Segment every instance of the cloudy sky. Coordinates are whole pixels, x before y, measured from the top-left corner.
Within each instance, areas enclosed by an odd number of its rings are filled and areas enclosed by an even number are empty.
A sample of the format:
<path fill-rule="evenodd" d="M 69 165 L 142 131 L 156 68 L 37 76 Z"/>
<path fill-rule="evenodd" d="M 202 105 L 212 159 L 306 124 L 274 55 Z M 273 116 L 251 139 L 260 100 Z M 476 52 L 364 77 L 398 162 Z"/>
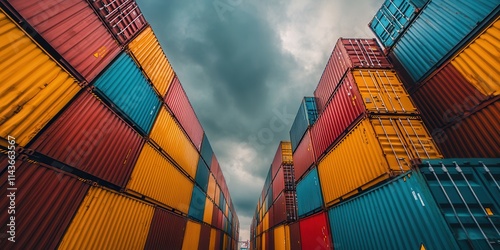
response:
<path fill-rule="evenodd" d="M 302 97 L 312 95 L 336 41 L 340 37 L 375 37 L 366 26 L 384 1 L 380 0 L 319 0 L 315 1 L 295 0 L 277 0 L 273 1 L 253 0 L 136 0 L 153 28 L 174 69 L 178 75 L 203 126 L 221 165 L 241 224 L 240 235 L 242 240 L 249 240 L 249 227 L 266 175 L 279 142 L 288 139 L 288 134 Z"/>

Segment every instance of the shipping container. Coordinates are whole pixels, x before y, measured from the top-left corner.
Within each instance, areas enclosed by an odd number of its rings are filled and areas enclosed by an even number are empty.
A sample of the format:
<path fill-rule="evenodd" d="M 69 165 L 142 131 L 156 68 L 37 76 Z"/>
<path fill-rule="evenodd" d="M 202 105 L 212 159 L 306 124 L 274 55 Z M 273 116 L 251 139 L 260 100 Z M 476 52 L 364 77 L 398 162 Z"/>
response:
<path fill-rule="evenodd" d="M 187 218 L 177 215 L 169 211 L 164 210 L 160 208 L 155 208 L 155 210 L 145 247 L 145 249 L 154 249 L 158 250 L 165 249 L 168 245 L 168 248 L 174 250 L 178 250 L 182 249 L 182 246 L 187 222 Z"/>
<path fill-rule="evenodd" d="M 280 194 L 274 203 L 272 207 L 273 213 L 273 217 L 270 222 L 272 226 L 278 225 L 282 223 L 296 220 L 297 216 L 296 207 L 296 195 L 295 191 L 285 191 Z"/>
<path fill-rule="evenodd" d="M 500 2 L 488 0 L 469 1 L 465 0 L 450 1 L 444 0 L 432 0 L 423 8 L 421 12 L 408 27 L 394 46 L 391 52 L 394 56 L 403 66 L 415 83 L 423 80 L 464 46 L 473 37 L 491 21 L 490 19 L 496 17 L 498 14 Z"/>
<path fill-rule="evenodd" d="M 211 174 L 209 174 L 209 181 L 207 191 L 207 196 L 211 198 L 211 199 L 215 201 L 215 195 L 216 185 L 215 177 Z"/>
<path fill-rule="evenodd" d="M 208 160 L 211 162 L 210 167 L 209 167 L 215 178 L 218 182 L 220 180 L 220 176 L 222 171 L 221 172 L 220 166 L 215 154 L 212 154 L 211 160 Z M 210 158 L 209 155 L 208 158 Z M 208 166 L 208 161 L 207 164 Z"/>
<path fill-rule="evenodd" d="M 198 223 L 189 220 L 186 227 L 182 249 L 185 250 L 191 250 L 198 249 L 199 243 L 199 238 L 201 230 L 201 225 Z"/>
<path fill-rule="evenodd" d="M 137 4 L 134 0 L 93 0 L 92 3 L 97 12 L 103 19 L 113 34 L 120 43 L 125 45 L 139 33 L 148 24 L 144 17 Z"/>
<path fill-rule="evenodd" d="M 194 179 L 196 172 L 199 155 L 195 147 L 190 142 L 187 136 L 183 132 L 180 126 L 176 122 L 173 116 L 163 107 L 160 110 L 158 117 L 151 131 L 150 138 L 167 154 L 187 173 Z"/>
<path fill-rule="evenodd" d="M 452 234 L 423 180 L 418 173 L 410 173 L 401 176 L 378 188 L 369 191 L 358 197 L 335 206 L 328 212 L 332 237 L 336 248 L 355 249 L 460 249 Z"/>
<path fill-rule="evenodd" d="M 215 228 L 211 228 L 210 238 L 209 249 L 212 250 L 217 250 L 216 247 L 216 240 L 217 230 Z"/>
<path fill-rule="evenodd" d="M 271 195 L 273 203 L 274 202 L 280 193 L 285 190 L 285 183 L 284 168 L 282 168 L 284 167 L 280 168 L 272 183 L 272 190 Z"/>
<path fill-rule="evenodd" d="M 429 0 L 386 0 L 382 5 L 372 20 L 370 21 L 369 26 L 374 33 L 385 48 L 389 49 L 394 45 L 404 32 L 404 31 L 417 15 Z"/>
<path fill-rule="evenodd" d="M 292 223 L 289 225 L 290 235 L 290 249 L 293 250 L 302 250 L 301 238 L 300 223 L 299 221 Z"/>
<path fill-rule="evenodd" d="M 138 63 L 140 67 L 145 73 L 161 96 L 165 96 L 175 74 L 158 40 L 151 27 L 147 27 L 133 40 L 129 43 L 128 47 L 133 57 Z"/>
<path fill-rule="evenodd" d="M 186 132 L 195 147 L 200 151 L 204 133 L 203 129 L 198 119 L 186 94 L 178 78 L 179 77 L 174 77 L 171 85 L 165 98 L 165 102 L 174 115 L 181 126 Z M 211 163 L 211 156 L 207 156 L 206 162 L 209 167 Z"/>
<path fill-rule="evenodd" d="M 9 166 L 7 155 L 0 155 L 0 183 L 2 199 L 0 199 L 0 206 L 4 210 L 0 215 L 1 228 L 3 236 L 0 243 L 6 249 L 34 249 L 38 248 L 51 249 L 56 248 L 71 220 L 84 198 L 90 186 L 82 181 L 65 174 L 34 163 L 23 162 L 19 158 L 15 160 L 15 172 Z M 10 220 L 11 215 L 15 217 L 15 221 Z M 9 185 L 13 179 L 14 185 Z M 8 190 L 11 188 L 17 188 L 17 190 Z M 12 222 L 15 229 L 11 229 Z M 10 238 L 16 242 L 10 242 Z"/>
<path fill-rule="evenodd" d="M 463 249 L 495 249 L 500 247 L 500 219 L 499 215 L 500 211 L 500 196 L 495 196 L 489 192 L 488 187 L 490 183 L 481 178 L 484 174 L 484 168 L 492 168 L 498 171 L 500 168 L 500 159 L 445 159 L 441 160 L 424 161 L 419 168 L 435 200 L 438 204 L 447 222 L 450 226 L 452 231 Z M 496 180 L 493 175 L 487 175 L 486 177 L 496 181 L 500 180 L 497 172 Z M 497 185 L 496 194 L 500 190 Z"/>
<path fill-rule="evenodd" d="M 100 96 L 115 105 L 117 110 L 127 119 L 128 119 L 136 125 L 138 130 L 145 134 L 149 134 L 152 125 L 160 107 L 160 100 L 140 70 L 129 55 L 122 53 L 97 79 L 93 84 Z"/>
<path fill-rule="evenodd" d="M 273 234 L 274 240 L 274 246 L 270 248 L 276 250 L 290 250 L 290 243 L 289 245 L 290 238 L 286 236 L 289 235 L 289 231 L 288 233 L 289 228 L 286 224 L 281 226 L 277 227 L 273 230 L 274 236 Z"/>
<path fill-rule="evenodd" d="M 205 161 L 210 169 L 212 168 L 212 163 L 215 156 L 207 136 L 204 133 L 200 152 L 201 156 Z M 217 159 L 214 160 L 217 162 L 217 167 L 218 169 L 216 177 L 217 181 L 220 185 L 221 180 L 222 172 L 219 165 L 217 161 Z"/>
<path fill-rule="evenodd" d="M 114 113 L 95 96 L 87 91 L 83 91 L 78 96 L 61 114 L 58 118 L 37 136 L 29 146 L 29 148 L 66 164 L 121 187 L 125 186 L 142 149 L 144 141 L 140 135 Z"/>
<path fill-rule="evenodd" d="M 222 232 L 218 230 L 216 230 L 215 243 L 215 249 L 221 249 L 222 246 L 221 242 L 222 244 Z"/>
<path fill-rule="evenodd" d="M 375 117 L 373 118 L 364 118 L 334 147 L 328 153 L 319 163 L 318 169 L 324 202 L 327 207 L 343 200 L 385 180 L 409 170 L 414 162 L 420 159 L 432 159 L 441 158 L 439 151 L 424 126 L 421 120 L 407 117 Z"/>
<path fill-rule="evenodd" d="M 202 223 L 201 228 L 199 242 L 198 246 L 198 250 L 209 250 L 210 238 L 211 229 L 209 225 L 203 224 Z"/>
<path fill-rule="evenodd" d="M 81 89 L 76 79 L 72 77 L 41 49 L 11 20 L 0 10 L 0 42 L 0 68 L 0 79 L 2 83 L 0 87 L 0 129 L 0 137 L 7 138 L 9 135 L 16 138 L 16 143 L 24 147 L 77 93 Z"/>
<path fill-rule="evenodd" d="M 270 173 L 268 177 L 269 179 L 267 180 L 268 186 L 268 188 L 272 180 L 277 173 L 280 167 L 285 164 L 289 164 L 289 165 L 293 164 L 291 145 L 292 144 L 288 141 L 281 141 L 275 154 L 275 156 L 271 165 Z"/>
<path fill-rule="evenodd" d="M 199 187 L 195 186 L 192 194 L 191 201 L 189 209 L 189 217 L 193 219 L 195 219 L 199 221 L 203 221 L 205 204 L 206 199 L 206 195 Z"/>
<path fill-rule="evenodd" d="M 314 97 L 304 97 L 302 101 L 291 128 L 289 132 L 292 149 L 294 153 L 302 138 L 310 126 L 311 126 L 316 122 L 318 115 L 318 111 L 316 105 L 316 101 Z"/>
<path fill-rule="evenodd" d="M 140 201 L 97 187 L 92 187 L 81 204 L 79 209 L 65 233 L 63 239 L 58 248 L 61 249 L 90 249 L 94 248 L 103 249 L 140 249 L 144 248 L 154 213 L 154 208 Z"/>
<path fill-rule="evenodd" d="M 214 205 L 211 200 L 207 197 L 205 203 L 204 213 L 203 217 L 203 221 L 208 224 L 210 224 L 212 223 L 212 219 L 214 207 Z"/>
<path fill-rule="evenodd" d="M 325 212 L 322 212 L 300 220 L 300 233 L 301 245 L 302 249 L 333 249 L 332 242 L 327 220 L 327 216 Z"/>
<path fill-rule="evenodd" d="M 6 5 L 11 5 L 36 31 L 47 42 L 49 47 L 54 49 L 80 74 L 84 77 L 87 82 L 91 82 L 122 50 L 111 34 L 88 3 L 87 1 L 75 0 L 64 1 L 58 0 L 54 0 L 41 2 L 33 0 L 29 1 L 13 0 L 6 0 Z"/>
<path fill-rule="evenodd" d="M 317 211 L 322 208 L 323 203 L 323 199 L 321 189 L 320 181 L 318 175 L 318 171 L 316 167 L 313 167 L 306 175 L 297 185 L 297 192 L 296 190 L 297 198 L 298 216 L 303 217 L 309 214 Z M 331 183 L 325 183 L 325 185 L 337 185 L 333 182 Z"/>
<path fill-rule="evenodd" d="M 308 169 L 312 166 L 316 159 L 314 152 L 313 142 L 311 140 L 311 133 L 309 128 L 306 133 L 300 142 L 297 148 L 293 153 L 294 173 L 294 177 L 297 182 Z"/>
<path fill-rule="evenodd" d="M 267 234 L 268 233 L 264 232 L 263 233 L 261 236 L 261 248 L 259 249 L 263 250 L 266 250 L 267 248 Z M 272 249 L 267 249 L 270 250 Z"/>
<path fill-rule="evenodd" d="M 195 179 L 196 183 L 199 185 L 204 192 L 207 192 L 208 185 L 210 172 L 206 164 L 201 157 L 199 157 L 198 162 L 198 164 Z"/>
<path fill-rule="evenodd" d="M 146 196 L 181 212 L 187 215 L 191 199 L 191 195 L 194 184 L 184 175 L 167 159 L 151 146 L 149 144 L 145 144 L 135 166 L 127 186 L 127 192 L 142 196 Z"/>

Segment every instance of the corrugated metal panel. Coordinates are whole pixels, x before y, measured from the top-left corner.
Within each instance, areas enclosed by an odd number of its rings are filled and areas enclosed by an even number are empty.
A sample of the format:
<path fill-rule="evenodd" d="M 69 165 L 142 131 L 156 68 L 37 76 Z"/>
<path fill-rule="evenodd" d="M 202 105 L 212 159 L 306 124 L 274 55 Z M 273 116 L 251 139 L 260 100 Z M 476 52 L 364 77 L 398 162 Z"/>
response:
<path fill-rule="evenodd" d="M 222 245 L 222 232 L 218 230 L 216 230 L 215 248 L 216 250 L 221 249 Z"/>
<path fill-rule="evenodd" d="M 211 200 L 207 199 L 209 198 L 207 196 L 205 203 L 204 213 L 203 217 L 203 221 L 208 224 L 211 224 L 212 222 L 212 218 L 214 206 Z"/>
<path fill-rule="evenodd" d="M 300 220 L 300 227 L 301 243 L 302 249 L 329 249 L 333 248 L 332 243 L 330 232 L 329 228 L 327 224 L 327 217 L 325 211 L 320 213 Z"/>
<path fill-rule="evenodd" d="M 318 111 L 316 106 L 316 102 L 314 97 L 304 97 L 299 108 L 291 128 L 289 132 L 292 149 L 292 152 L 295 152 L 299 143 L 306 132 L 309 126 L 313 125 L 317 119 L 318 115 Z"/>
<path fill-rule="evenodd" d="M 148 144 L 145 144 L 135 166 L 127 186 L 128 191 L 136 192 L 156 200 L 180 211 L 184 213 L 188 213 L 189 206 L 191 198 L 191 194 L 194 186 L 192 182 L 176 168 L 162 155 Z"/>
<path fill-rule="evenodd" d="M 219 213 L 219 208 L 215 206 L 213 208 L 212 221 L 211 225 L 215 227 L 218 227 Z"/>
<path fill-rule="evenodd" d="M 132 53 L 132 55 L 137 61 L 161 96 L 165 95 L 175 75 L 175 73 L 161 47 L 151 27 L 147 27 L 144 31 L 139 34 L 135 39 L 131 41 L 128 47 Z"/>
<path fill-rule="evenodd" d="M 175 121 L 175 120 L 163 106 L 160 111 L 157 119 L 151 131 L 151 139 L 157 143 L 162 149 L 165 152 L 174 159 L 176 163 L 180 165 L 188 174 L 194 178 L 196 173 L 197 162 L 199 157 L 199 155 L 195 148 L 191 143 L 180 127 Z"/>
<path fill-rule="evenodd" d="M 215 204 L 217 204 L 219 207 L 220 205 L 220 188 L 216 183 L 215 196 L 215 200 L 214 198 Z"/>
<path fill-rule="evenodd" d="M 272 201 L 275 201 L 279 194 L 283 191 L 284 191 L 285 187 L 284 173 L 283 168 L 280 168 L 272 183 L 272 192 L 271 197 L 272 195 Z"/>
<path fill-rule="evenodd" d="M 266 183 L 267 185 L 264 187 L 269 187 L 269 184 L 270 186 L 272 180 L 278 171 L 281 165 L 286 164 L 293 164 L 291 145 L 290 141 L 281 141 L 276 151 L 275 156 L 271 165 L 271 169 L 268 178 L 269 178 Z"/>
<path fill-rule="evenodd" d="M 289 225 L 290 235 L 290 249 L 293 250 L 302 250 L 301 238 L 300 227 L 300 222 L 296 222 Z"/>
<path fill-rule="evenodd" d="M 201 229 L 201 225 L 198 223 L 189 220 L 187 224 L 186 229 L 184 236 L 184 239 L 182 249 L 185 250 L 193 250 L 198 248 Z"/>
<path fill-rule="evenodd" d="M 500 207 L 498 203 L 500 200 L 500 196 L 493 196 L 488 190 L 488 182 L 484 182 L 481 176 L 485 172 L 481 173 L 477 170 L 483 170 L 486 165 L 500 170 L 500 159 L 445 159 L 441 160 L 424 161 L 420 169 L 435 200 L 439 205 L 446 220 L 463 249 L 469 248 L 476 249 L 492 249 L 500 247 L 500 235 L 498 227 L 500 220 Z M 486 175 L 489 179 L 494 176 Z M 497 185 L 496 192 L 498 193 L 499 189 Z"/>
<path fill-rule="evenodd" d="M 285 195 L 284 193 L 280 193 L 278 197 L 275 201 L 272 207 L 273 212 L 272 225 L 271 223 L 272 226 L 277 225 L 283 222 L 287 221 L 287 211 L 286 206 Z"/>
<path fill-rule="evenodd" d="M 223 250 L 227 250 L 228 248 L 228 238 L 226 234 L 224 234 L 223 237 L 222 248 Z"/>
<path fill-rule="evenodd" d="M 399 174 L 403 171 L 407 171 L 412 167 L 412 162 L 418 159 L 429 159 L 441 158 L 440 154 L 422 122 L 417 119 L 411 119 L 404 117 L 381 117 L 377 118 L 365 118 L 352 129 L 324 158 L 319 164 L 318 168 L 325 205 L 334 204 L 374 185 L 392 176 Z"/>
<path fill-rule="evenodd" d="M 52 124 L 37 137 L 29 147 L 41 153 L 64 163 L 110 182 L 121 187 L 124 187 L 140 154 L 144 141 L 131 127 L 118 117 L 91 93 L 84 91 L 76 98 Z"/>
<path fill-rule="evenodd" d="M 41 2 L 34 0 L 29 1 L 15 0 L 8 0 L 8 3 L 12 5 L 23 17 L 45 40 L 89 82 L 95 78 L 119 53 L 121 49 L 117 43 L 96 14 L 86 1 L 76 0 L 63 1 L 61 0 L 54 0 Z"/>
<path fill-rule="evenodd" d="M 179 216 L 175 214 L 165 210 L 156 207 L 154 214 L 145 247 L 145 249 L 155 249 L 159 250 L 167 248 L 174 250 L 180 250 L 182 247 L 185 230 L 186 230 L 187 218 Z"/>
<path fill-rule="evenodd" d="M 213 157 L 215 157 L 214 153 L 211 146 L 207 136 L 204 133 L 203 138 L 203 140 L 200 153 L 201 153 L 202 158 L 204 159 L 208 166 L 208 164 L 211 164 L 207 167 L 211 168 L 212 167 Z M 220 167 L 217 162 L 217 164 L 219 168 L 217 173 L 216 178 L 219 183 L 221 182 L 221 177 L 220 179 L 221 174 Z M 217 161 L 216 159 L 214 160 Z"/>
<path fill-rule="evenodd" d="M 266 250 L 267 244 L 267 234 L 268 233 L 264 232 L 261 237 L 261 248 L 262 250 Z"/>
<path fill-rule="evenodd" d="M 274 230 L 274 246 L 270 248 L 276 250 L 290 250 L 290 246 L 289 241 L 291 240 L 286 236 L 289 235 L 289 231 L 287 235 L 288 226 L 287 226 L 281 225 L 283 226 L 276 227 Z"/>
<path fill-rule="evenodd" d="M 266 249 L 274 249 L 275 242 L 274 241 L 274 230 L 272 229 L 268 231 L 266 235 L 267 237 L 267 242 L 266 240 L 267 245 Z"/>
<path fill-rule="evenodd" d="M 211 174 L 209 174 L 209 181 L 207 191 L 207 196 L 215 200 L 215 196 L 216 184 L 215 177 Z"/>
<path fill-rule="evenodd" d="M 303 138 L 299 144 L 293 155 L 294 169 L 294 174 L 295 180 L 299 180 L 303 175 L 311 166 L 315 161 L 316 158 L 314 152 L 313 146 L 311 141 L 311 137 L 310 130 L 308 130 Z"/>
<path fill-rule="evenodd" d="M 263 218 L 262 225 L 263 223 L 263 227 L 262 229 L 264 232 L 268 230 L 269 228 L 269 213 L 266 213 Z"/>
<path fill-rule="evenodd" d="M 195 146 L 200 152 L 205 153 L 199 150 L 201 149 L 204 132 L 202 127 L 185 92 L 177 76 L 173 80 L 172 84 L 165 98 L 165 102 L 172 112 Z M 211 160 L 211 156 L 210 157 L 208 152 L 205 159 L 210 168 Z M 212 150 L 210 148 L 208 151 Z"/>
<path fill-rule="evenodd" d="M 205 193 L 199 188 L 200 187 L 195 186 L 192 193 L 191 201 L 189 209 L 189 216 L 200 221 L 203 221 L 205 205 L 206 197 Z"/>
<path fill-rule="evenodd" d="M 459 249 L 454 237 L 445 222 L 419 173 L 402 176 L 387 184 L 366 193 L 356 198 L 339 205 L 329 211 L 330 226 L 335 244 L 350 249 L 422 249 L 422 245 L 426 249 Z"/>
<path fill-rule="evenodd" d="M 297 201 L 298 213 L 299 217 L 309 214 L 321 208 L 323 204 L 323 199 L 321 191 L 320 181 L 318 175 L 318 171 L 315 166 L 297 185 L 296 191 L 297 197 Z M 327 183 L 324 185 L 336 185 L 333 183 Z"/>
<path fill-rule="evenodd" d="M 94 84 L 98 91 L 116 105 L 117 109 L 121 111 L 128 118 L 137 125 L 142 132 L 148 134 L 160 107 L 160 101 L 152 88 L 149 84 L 145 77 L 129 55 L 122 53 L 103 74 L 98 77 Z"/>
<path fill-rule="evenodd" d="M 215 154 L 213 154 L 210 161 L 211 161 L 210 169 L 214 176 L 217 181 L 219 180 L 219 178 L 221 171 L 220 166 L 216 157 Z M 208 162 L 207 163 L 208 165 Z"/>
<path fill-rule="evenodd" d="M 211 238 L 210 235 L 211 230 L 210 226 L 203 224 L 201 226 L 200 237 L 199 241 L 198 250 L 209 250 L 210 238 Z"/>
<path fill-rule="evenodd" d="M 389 48 L 395 43 L 407 27 L 417 15 L 419 11 L 429 0 L 419 0 L 415 1 L 409 0 L 386 0 L 376 14 L 369 24 L 369 26 L 383 45 L 384 47 Z"/>
<path fill-rule="evenodd" d="M 131 0 L 93 0 L 92 2 L 97 11 L 105 21 L 112 32 L 121 44 L 125 44 L 147 25 L 147 23 L 138 6 L 135 1 Z"/>
<path fill-rule="evenodd" d="M 0 87 L 0 130 L 0 136 L 5 138 L 9 135 L 16 138 L 16 142 L 21 146 L 25 146 L 76 94 L 80 89 L 75 78 L 73 78 L 61 68 L 16 26 L 4 13 L 0 11 L 0 25 L 2 29 L 0 33 L 0 64 L 0 79 L 2 83 Z"/>
<path fill-rule="evenodd" d="M 212 228 L 211 230 L 210 237 L 209 249 L 212 250 L 217 250 L 216 247 L 216 237 L 217 233 L 216 229 Z"/>
<path fill-rule="evenodd" d="M 500 95 L 500 85 L 496 79 L 500 79 L 500 52 L 498 48 L 500 48 L 500 19 L 497 19 L 485 32 L 478 37 L 452 60 L 451 64 L 455 66 L 473 86 L 475 86 L 479 91 L 485 95 Z"/>
<path fill-rule="evenodd" d="M 467 36 L 483 27 L 485 18 L 493 12 L 498 12 L 498 8 L 500 1 L 482 0 L 475 1 L 461 0 L 452 1 L 444 0 L 433 0 L 428 3 L 421 12 L 409 26 L 391 51 L 409 73 L 415 82 L 422 80 L 448 59 L 463 46 L 467 39 Z M 443 9 L 447 13 L 453 13 L 452 15 L 448 14 L 444 14 Z"/>
<path fill-rule="evenodd" d="M 67 230 L 61 243 L 58 249 L 91 249 L 95 248 L 104 249 L 140 249 L 144 248 L 150 227 L 154 212 L 153 207 L 137 200 L 128 198 L 122 195 L 96 187 L 92 187 L 85 198 Z"/>
<path fill-rule="evenodd" d="M 488 190 L 497 203 L 498 206 L 500 206 L 500 189 L 498 188 L 498 184 L 500 180 L 500 165 L 498 159 L 485 159 L 482 158 L 478 159 L 474 159 L 474 162 L 470 164 L 480 166 L 474 169 L 478 174 L 485 186 Z"/>
<path fill-rule="evenodd" d="M 69 176 L 38 165 L 26 162 L 22 162 L 16 158 L 15 179 L 15 186 L 8 185 L 10 178 L 8 178 L 9 173 L 7 168 L 8 164 L 6 155 L 0 155 L 0 169 L 1 173 L 0 180 L 1 193 L 0 205 L 3 211 L 0 215 L 2 238 L 0 242 L 4 249 L 35 249 L 39 248 L 48 249 L 52 249 L 56 248 L 72 218 L 76 212 L 84 197 L 89 187 L 87 184 Z M 8 238 L 13 236 L 7 231 L 10 231 L 10 216 L 15 216 L 15 242 L 8 241 Z M 15 194 L 15 209 L 11 211 L 10 196 L 13 191 Z M 17 190 L 8 190 L 8 188 L 17 188 Z"/>
<path fill-rule="evenodd" d="M 203 191 L 206 192 L 208 187 L 209 177 L 210 173 L 208 168 L 206 164 L 201 157 L 199 157 L 195 180 L 198 185 L 200 185 Z"/>

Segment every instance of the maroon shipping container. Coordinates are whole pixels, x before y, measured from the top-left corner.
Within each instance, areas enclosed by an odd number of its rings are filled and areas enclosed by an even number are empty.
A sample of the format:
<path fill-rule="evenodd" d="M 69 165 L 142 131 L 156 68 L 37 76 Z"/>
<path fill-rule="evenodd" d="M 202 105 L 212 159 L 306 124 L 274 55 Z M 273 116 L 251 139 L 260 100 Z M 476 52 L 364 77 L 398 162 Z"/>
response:
<path fill-rule="evenodd" d="M 113 34 L 121 44 L 125 45 L 143 29 L 146 27 L 147 23 L 135 0 L 91 0 L 98 13 L 102 17 Z"/>
<path fill-rule="evenodd" d="M 198 246 L 198 250 L 209 250 L 210 240 L 211 227 L 210 226 L 205 224 L 201 224 L 201 229 L 199 241 Z M 167 246 L 169 245 L 164 245 Z"/>
<path fill-rule="evenodd" d="M 41 1 L 31 0 L 27 1 L 23 0 L 7 0 L 40 35 L 77 71 L 89 82 L 93 80 L 119 53 L 121 49 L 89 4 L 85 1 L 79 0 L 57 0 Z"/>
<path fill-rule="evenodd" d="M 160 208 L 156 208 L 151 224 L 145 247 L 145 249 L 165 249 L 168 245 L 168 249 L 182 249 L 184 234 L 186 227 L 187 222 L 187 218 L 174 214 L 169 211 L 164 210 Z"/>
<path fill-rule="evenodd" d="M 290 235 L 290 250 L 302 250 L 300 235 L 301 237 L 300 230 L 300 223 L 298 222 L 296 222 L 289 225 Z"/>
<path fill-rule="evenodd" d="M 223 233 L 221 231 L 217 230 L 216 229 L 215 245 L 215 249 L 222 249 Z"/>
<path fill-rule="evenodd" d="M 213 206 L 212 217 L 212 221 L 211 225 L 215 226 L 213 227 L 218 227 L 217 224 L 218 226 L 219 216 L 219 208 L 215 205 Z"/>
<path fill-rule="evenodd" d="M 268 215 L 268 222 L 269 228 L 271 228 L 275 225 L 276 225 L 275 221 L 274 212 L 274 207 L 273 205 L 269 208 Z"/>
<path fill-rule="evenodd" d="M 267 233 L 266 234 L 266 243 L 267 247 L 266 245 L 266 250 L 269 249 L 269 250 L 274 249 L 274 232 L 275 231 L 271 230 Z"/>
<path fill-rule="evenodd" d="M 216 157 L 215 154 L 213 154 L 211 164 L 210 170 L 213 174 L 216 180 L 217 181 L 218 181 L 220 177 L 219 177 L 221 170 L 220 171 L 220 166 Z"/>
<path fill-rule="evenodd" d="M 166 95 L 165 100 L 166 103 L 182 127 L 189 137 L 196 148 L 200 151 L 201 146 L 204 132 L 202 127 L 182 86 L 176 75 Z"/>
<path fill-rule="evenodd" d="M 433 130 L 437 128 L 441 128 L 448 124 L 453 123 L 458 120 L 465 114 L 477 108 L 483 102 L 489 98 L 483 94 L 467 81 L 459 71 L 451 64 L 447 64 L 446 66 L 424 83 L 415 89 L 410 89 L 410 94 L 421 113 L 423 119 L 429 130 Z"/>
<path fill-rule="evenodd" d="M 271 165 L 271 175 L 272 173 L 271 179 L 273 179 L 281 165 L 282 165 L 283 159 L 282 147 L 282 143 L 279 143 L 279 145 L 277 149 Z"/>
<path fill-rule="evenodd" d="M 223 221 L 225 217 L 222 211 L 223 210 L 216 209 L 218 212 L 218 218 L 217 227 L 222 230 L 223 230 Z"/>
<path fill-rule="evenodd" d="M 467 116 L 451 125 L 441 129 L 435 129 L 430 131 L 436 144 L 441 150 L 445 158 L 500 158 L 500 103 L 497 96 L 490 104 L 476 112 Z"/>
<path fill-rule="evenodd" d="M 314 153 L 313 145 L 311 139 L 311 133 L 309 128 L 299 144 L 293 155 L 294 169 L 294 176 L 296 181 L 298 181 L 310 167 L 314 164 L 316 157 Z"/>
<path fill-rule="evenodd" d="M 50 126 L 38 136 L 29 147 L 39 152 L 57 160 L 119 186 L 124 187 L 131 173 L 143 145 L 144 141 L 137 132 L 115 114 L 92 94 L 84 90 Z"/>
<path fill-rule="evenodd" d="M 284 170 L 281 166 L 281 168 L 279 168 L 278 172 L 275 177 L 275 178 L 272 183 L 272 187 L 273 201 L 275 201 L 278 196 L 285 188 Z"/>
<path fill-rule="evenodd" d="M 17 158 L 16 163 L 14 186 L 8 186 L 8 172 L 2 172 L 0 179 L 0 192 L 1 196 L 0 203 L 2 210 L 0 214 L 0 230 L 3 235 L 0 239 L 0 245 L 3 245 L 2 249 L 56 249 L 65 231 L 84 198 L 89 188 L 89 185 L 70 176 L 39 165 L 21 161 Z M 11 237 L 9 231 L 10 216 L 15 216 L 15 242 L 11 242 L 6 238 Z M 15 214 L 9 214 L 10 199 L 8 195 L 15 193 Z M 6 155 L 0 155 L 0 169 L 5 169 L 8 165 Z M 7 190 L 12 187 L 17 188 L 17 190 Z"/>
<path fill-rule="evenodd" d="M 335 47 L 329 59 L 315 91 L 313 92 L 316 99 L 317 108 L 320 113 L 323 111 L 330 98 L 344 75 L 349 69 L 356 68 L 392 68 L 392 66 L 385 56 L 375 39 L 358 39 L 340 38 L 337 42 Z"/>
<path fill-rule="evenodd" d="M 300 226 L 301 244 L 303 249 L 333 249 L 331 238 L 331 233 L 330 235 L 327 219 L 325 212 L 321 212 L 321 213 L 313 215 L 304 219 L 300 220 Z"/>

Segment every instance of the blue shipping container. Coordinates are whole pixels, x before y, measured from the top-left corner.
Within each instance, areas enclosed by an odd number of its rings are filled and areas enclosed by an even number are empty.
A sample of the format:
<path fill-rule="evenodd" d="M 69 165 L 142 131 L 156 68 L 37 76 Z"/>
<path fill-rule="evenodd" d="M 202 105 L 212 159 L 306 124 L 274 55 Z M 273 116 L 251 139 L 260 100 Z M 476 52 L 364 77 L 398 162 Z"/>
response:
<path fill-rule="evenodd" d="M 341 203 L 328 211 L 329 221 L 335 249 L 460 249 L 452 233 L 433 198 L 422 177 L 417 172 L 412 174 L 403 175 L 384 185 L 367 192 L 355 198 Z"/>
<path fill-rule="evenodd" d="M 292 152 L 294 152 L 309 126 L 312 126 L 318 118 L 318 112 L 315 99 L 314 97 L 304 97 L 298 111 L 289 133 L 292 147 Z"/>
<path fill-rule="evenodd" d="M 205 161 L 209 169 L 211 168 L 211 163 L 213 155 L 214 154 L 211 146 L 207 136 L 204 133 L 201 149 L 201 156 Z"/>
<path fill-rule="evenodd" d="M 376 14 L 370 23 L 369 26 L 375 34 L 384 47 L 388 48 L 392 46 L 402 34 L 404 30 L 417 15 L 419 10 L 427 3 L 427 0 L 386 0 Z"/>
<path fill-rule="evenodd" d="M 500 249 L 500 209 L 499 205 L 500 199 L 499 191 L 500 175 L 498 175 L 500 168 L 500 159 L 444 159 L 440 160 L 425 161 L 420 167 L 420 170 L 427 182 L 427 184 L 435 200 L 438 204 L 447 222 L 450 226 L 459 243 L 463 249 Z M 491 184 L 495 184 L 494 188 L 490 190 Z"/>
<path fill-rule="evenodd" d="M 298 208 L 298 212 L 299 218 L 319 210 L 323 204 L 323 199 L 317 169 L 315 166 L 297 185 L 296 189 Z"/>
<path fill-rule="evenodd" d="M 498 12 L 500 1 L 496 0 L 456 0 L 452 1 L 448 0 L 432 0 L 424 7 L 420 13 L 405 31 L 393 48 L 391 52 L 409 74 L 415 83 L 423 80 L 445 62 L 449 60 L 453 55 L 465 46 L 467 41 L 474 37 L 481 29 L 485 27 Z"/>
<path fill-rule="evenodd" d="M 199 221 L 203 221 L 204 212 L 206 197 L 205 193 L 199 188 L 200 187 L 195 186 L 192 193 L 191 201 L 189 209 L 188 214 L 190 217 Z"/>
<path fill-rule="evenodd" d="M 129 120 L 138 126 L 139 130 L 148 135 L 160 106 L 160 100 L 147 80 L 130 56 L 123 52 L 112 64 L 94 83 L 98 93 L 108 100 L 115 104 L 119 112 L 125 115 L 127 120 Z"/>
<path fill-rule="evenodd" d="M 225 213 L 226 203 L 226 199 L 225 201 L 224 195 L 221 189 L 219 199 L 220 210 L 221 209 L 223 213 Z"/>
<path fill-rule="evenodd" d="M 195 180 L 201 187 L 204 192 L 207 192 L 208 185 L 210 172 L 209 171 L 208 167 L 201 157 L 199 157 L 199 159 L 196 173 Z"/>

